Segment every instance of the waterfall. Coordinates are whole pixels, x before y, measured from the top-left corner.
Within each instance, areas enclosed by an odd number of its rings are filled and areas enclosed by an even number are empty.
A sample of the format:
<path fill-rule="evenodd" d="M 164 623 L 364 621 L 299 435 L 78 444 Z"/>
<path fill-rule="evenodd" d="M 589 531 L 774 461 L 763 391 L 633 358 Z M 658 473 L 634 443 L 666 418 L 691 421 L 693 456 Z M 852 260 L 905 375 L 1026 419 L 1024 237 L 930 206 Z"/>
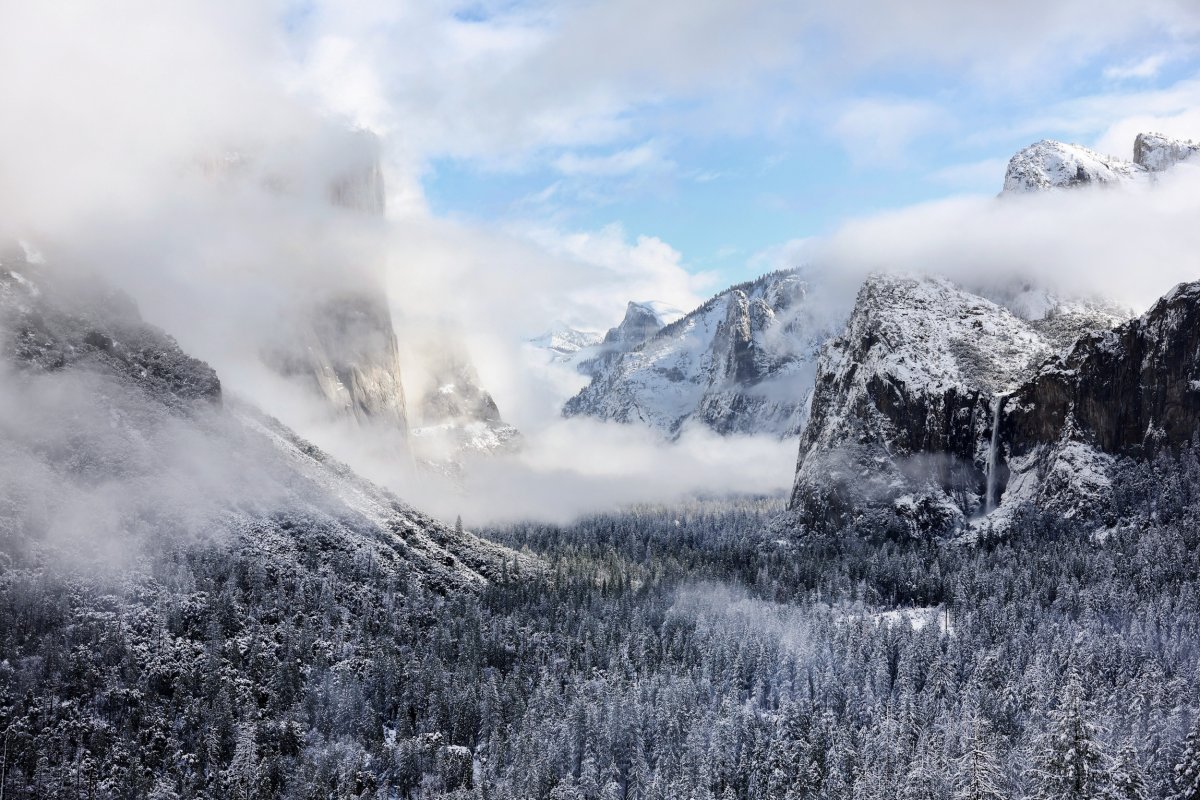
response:
<path fill-rule="evenodd" d="M 998 394 L 994 402 L 991 437 L 986 469 L 985 514 L 993 511 L 996 506 L 996 472 L 999 443 L 999 432 L 1002 410 L 1006 397 Z"/>

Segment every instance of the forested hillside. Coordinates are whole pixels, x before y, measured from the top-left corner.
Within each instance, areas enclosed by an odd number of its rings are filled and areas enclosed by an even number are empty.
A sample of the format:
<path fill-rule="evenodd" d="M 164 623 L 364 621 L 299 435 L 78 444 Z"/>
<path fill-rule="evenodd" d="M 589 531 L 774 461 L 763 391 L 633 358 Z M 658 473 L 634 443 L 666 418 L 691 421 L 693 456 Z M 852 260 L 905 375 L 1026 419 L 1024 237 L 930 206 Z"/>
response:
<path fill-rule="evenodd" d="M 800 542 L 777 538 L 769 523 L 781 500 L 712 501 L 591 518 L 566 528 L 529 524 L 486 533 L 502 543 L 542 551 L 553 566 L 547 574 L 499 581 L 480 593 L 441 594 L 322 549 L 319 537 L 298 536 L 301 569 L 281 571 L 249 549 L 195 545 L 156 555 L 139 576 L 113 579 L 64 571 L 48 562 L 3 563 L 0 580 L 0 730 L 4 730 L 4 797 L 613 798 L 1193 798 L 1200 767 L 1200 601 L 1200 461 L 1186 448 L 1180 458 L 1123 467 L 1116 503 L 1132 523 L 1095 536 L 1030 516 L 1000 542 L 881 542 L 854 530 Z"/>

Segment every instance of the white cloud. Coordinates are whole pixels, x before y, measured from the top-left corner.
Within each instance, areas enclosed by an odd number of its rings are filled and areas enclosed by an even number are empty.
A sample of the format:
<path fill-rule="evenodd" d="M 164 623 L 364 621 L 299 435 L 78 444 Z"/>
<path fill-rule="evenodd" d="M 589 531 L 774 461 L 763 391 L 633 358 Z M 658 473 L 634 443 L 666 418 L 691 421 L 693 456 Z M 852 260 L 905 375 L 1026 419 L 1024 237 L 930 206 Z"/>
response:
<path fill-rule="evenodd" d="M 963 142 L 970 146 L 986 146 L 1015 138 L 1026 138 L 1031 142 L 1044 137 L 1052 131 L 1054 136 L 1067 138 L 1098 150 L 1128 159 L 1132 157 L 1133 136 L 1141 130 L 1153 130 L 1155 124 L 1160 124 L 1187 138 L 1195 137 L 1195 131 L 1188 133 L 1182 129 L 1196 119 L 1195 110 L 1200 108 L 1200 79 L 1185 78 L 1167 87 L 1137 91 L 1113 91 L 1082 96 L 1055 103 L 1039 113 L 1017 120 L 1006 126 L 995 126 L 969 135 Z"/>
<path fill-rule="evenodd" d="M 1062 0 L 1052 4 L 1031 0 L 994 4 L 919 0 L 903 4 L 882 0 L 805 4 L 781 0 L 669 0 L 649 6 L 638 0 L 587 3 L 514 5 L 466 22 L 450 4 L 399 5 L 381 0 L 349 3 L 315 2 L 299 29 L 297 49 L 311 79 L 338 109 L 363 103 L 362 118 L 375 120 L 417 157 L 464 157 L 507 166 L 558 148 L 629 146 L 646 138 L 664 108 L 675 105 L 674 122 L 707 131 L 757 134 L 825 113 L 831 92 L 847 91 L 865 74 L 938 69 L 971 86 L 1018 94 L 1051 90 L 1090 58 L 1151 36 L 1165 37 L 1184 47 L 1200 33 L 1200 12 L 1191 0 Z M 354 68 L 327 70 L 329 39 L 354 42 Z M 924 110 L 897 105 L 885 119 L 909 126 L 925 124 Z M 844 124 L 866 138 L 872 109 L 849 110 Z M 879 145 L 894 151 L 904 145 L 904 129 L 895 136 L 879 130 Z M 377 92 L 383 86 L 390 114 L 379 114 Z M 358 65 L 368 65 L 378 78 L 365 81 Z"/>
<path fill-rule="evenodd" d="M 653 142 L 603 155 L 588 156 L 571 152 L 559 156 L 554 162 L 555 169 L 564 175 L 574 176 L 614 177 L 640 171 L 661 171 L 671 169 L 674 165 L 668 160 L 664 159 L 658 147 Z"/>
<path fill-rule="evenodd" d="M 968 285 L 984 287 L 1019 280 L 1034 280 L 1036 284 L 1076 294 L 1108 297 L 1142 310 L 1178 282 L 1197 279 L 1195 253 L 1200 252 L 1200 227 L 1193 224 L 1200 212 L 1200 168 L 1185 164 L 1163 173 L 1154 185 L 1124 187 L 1107 191 L 1064 191 L 1000 197 L 990 195 L 957 197 L 851 221 L 814 249 L 814 260 L 830 269 L 857 276 L 873 270 L 895 270 L 946 275 Z"/>
<path fill-rule="evenodd" d="M 1104 77 L 1110 80 L 1119 81 L 1134 79 L 1147 79 L 1155 77 L 1168 60 L 1167 55 L 1160 53 L 1148 56 L 1140 60 L 1120 65 L 1111 66 L 1103 70 Z"/>
<path fill-rule="evenodd" d="M 645 427 L 578 418 L 557 420 L 525 437 L 521 452 L 468 462 L 460 485 L 433 474 L 415 474 L 396 459 L 382 454 L 368 441 L 337 434 L 326 444 L 320 436 L 315 440 L 334 455 L 358 466 L 368 477 L 391 488 L 429 512 L 448 520 L 460 514 L 471 526 L 516 520 L 535 519 L 565 522 L 587 513 L 599 512 L 634 503 L 667 503 L 702 494 L 773 494 L 785 492 L 791 485 L 796 455 L 795 441 L 763 436 L 720 436 L 706 429 L 689 429 L 675 442 L 665 441 Z"/>

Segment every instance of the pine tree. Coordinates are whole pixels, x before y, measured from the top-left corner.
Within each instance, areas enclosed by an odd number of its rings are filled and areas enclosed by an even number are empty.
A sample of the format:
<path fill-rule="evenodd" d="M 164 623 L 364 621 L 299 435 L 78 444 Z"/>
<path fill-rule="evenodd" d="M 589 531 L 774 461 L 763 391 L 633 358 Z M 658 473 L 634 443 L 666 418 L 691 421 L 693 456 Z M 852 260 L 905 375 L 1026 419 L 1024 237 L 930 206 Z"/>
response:
<path fill-rule="evenodd" d="M 1187 735 L 1183 753 L 1174 768 L 1174 792 L 1169 800 L 1200 800 L 1200 717 L 1195 722 Z"/>
<path fill-rule="evenodd" d="M 969 727 L 964 752 L 957 762 L 959 781 L 954 792 L 954 800 L 1005 800 L 1007 794 L 1003 788 L 1003 774 L 993 749 L 989 726 L 976 707 L 968 723 Z"/>
<path fill-rule="evenodd" d="M 1111 769 L 1107 787 L 1103 796 L 1105 800 L 1149 800 L 1150 795 L 1138 758 L 1136 750 L 1131 743 L 1126 742 Z"/>
<path fill-rule="evenodd" d="M 1046 800 L 1093 800 L 1106 789 L 1107 773 L 1107 760 L 1094 725 L 1088 720 L 1081 679 L 1077 671 L 1072 667 L 1060 697 L 1058 706 L 1049 716 L 1048 730 L 1040 740 L 1035 774 L 1038 787 L 1037 797 Z"/>

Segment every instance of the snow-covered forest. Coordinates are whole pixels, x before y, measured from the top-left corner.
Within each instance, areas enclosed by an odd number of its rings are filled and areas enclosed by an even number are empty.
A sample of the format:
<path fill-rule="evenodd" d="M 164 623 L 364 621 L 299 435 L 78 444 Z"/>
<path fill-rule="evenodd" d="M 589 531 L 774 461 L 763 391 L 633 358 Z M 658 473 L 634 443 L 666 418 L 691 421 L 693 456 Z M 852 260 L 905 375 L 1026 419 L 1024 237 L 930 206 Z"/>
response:
<path fill-rule="evenodd" d="M 507 576 L 482 592 L 438 594 L 396 575 L 380 578 L 369 559 L 325 551 L 320 535 L 298 537 L 299 558 L 287 568 L 251 548 L 193 544 L 155 554 L 119 579 L 72 573 L 30 554 L 6 554 L 0 597 L 0 721 L 4 798 L 572 798 L 638 800 L 645 798 L 1196 798 L 1200 794 L 1200 461 L 1190 448 L 1179 458 L 1122 466 L 1115 503 L 1132 523 L 1090 538 L 1066 522 L 1027 517 L 1005 538 L 977 543 L 879 540 L 854 529 L 800 543 L 772 531 L 780 499 L 713 500 L 592 517 L 568 527 L 525 525 L 483 532 L 497 541 L 544 555 L 546 573 Z"/>

